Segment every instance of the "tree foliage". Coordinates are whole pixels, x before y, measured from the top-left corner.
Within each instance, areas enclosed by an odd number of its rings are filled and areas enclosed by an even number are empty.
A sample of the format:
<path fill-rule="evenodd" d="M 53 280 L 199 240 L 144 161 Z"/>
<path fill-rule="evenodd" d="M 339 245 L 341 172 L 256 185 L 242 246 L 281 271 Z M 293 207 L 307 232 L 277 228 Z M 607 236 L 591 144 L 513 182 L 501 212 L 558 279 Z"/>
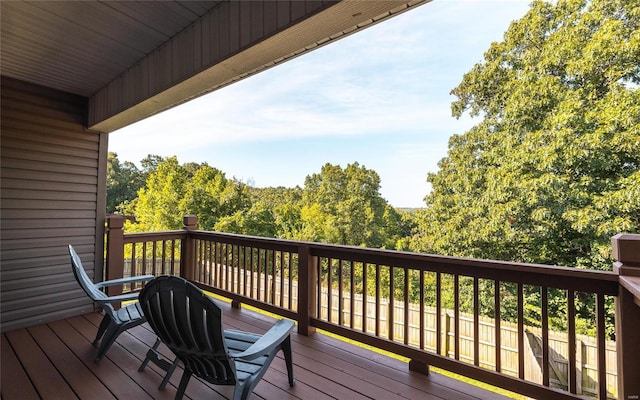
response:
<path fill-rule="evenodd" d="M 135 221 L 127 225 L 128 231 L 156 231 L 178 229 L 182 227 L 182 215 L 194 214 L 199 217 L 199 229 L 296 240 L 305 240 L 373 247 L 395 248 L 404 244 L 402 240 L 411 230 L 411 218 L 407 215 L 401 215 L 379 195 L 380 179 L 376 172 L 354 163 L 344 168 L 328 164 L 323 167 L 320 173 L 308 176 L 304 188 L 254 188 L 234 179 L 228 179 L 223 172 L 206 164 L 189 163 L 181 165 L 176 157 L 165 158 L 151 155 L 142 161 L 147 171 L 145 185 L 138 191 L 137 198 L 120 206 L 123 213 L 135 217 Z"/>
<path fill-rule="evenodd" d="M 475 65 L 452 92 L 458 99 L 452 103 L 452 114 L 459 118 L 466 112 L 483 118 L 471 131 L 450 138 L 448 155 L 439 162 L 440 171 L 427 177 L 434 190 L 426 199 L 428 208 L 419 213 L 419 234 L 414 236 L 413 249 L 450 255 L 573 266 L 586 268 L 611 269 L 610 238 L 618 232 L 640 232 L 640 91 L 640 7 L 637 2 L 624 0 L 562 0 L 554 4 L 535 0 L 526 16 L 511 24 L 501 43 L 493 43 L 481 62 Z"/>
<path fill-rule="evenodd" d="M 135 222 L 129 225 L 129 230 L 140 231 L 159 231 L 180 229 L 182 225 L 182 220 L 180 204 L 186 193 L 189 177 L 185 168 L 179 164 L 176 156 L 167 158 L 156 165 L 155 170 L 149 174 L 145 185 L 138 193 L 138 197 L 123 210 L 126 215 L 135 216 Z"/>
<path fill-rule="evenodd" d="M 144 187 L 139 190 L 137 198 L 122 207 L 125 214 L 136 217 L 134 222 L 127 225 L 129 231 L 157 231 L 178 229 L 182 228 L 182 216 L 189 214 L 199 215 L 199 228 L 207 230 L 214 230 L 221 219 L 236 215 L 236 223 L 228 226 L 238 227 L 244 224 L 239 222 L 239 218 L 245 218 L 244 212 L 252 207 L 247 186 L 233 179 L 228 179 L 223 172 L 206 164 L 190 163 L 180 164 L 176 156 L 166 158 L 150 155 L 142 162 L 149 171 Z M 248 233 L 241 230 L 237 231 L 230 230 L 235 233 Z"/>
<path fill-rule="evenodd" d="M 107 171 L 106 192 L 107 196 L 106 213 L 115 213 L 120 204 L 131 201 L 137 197 L 138 190 L 144 185 L 145 179 L 143 173 L 131 161 L 120 162 L 116 153 L 109 152 L 107 160 Z"/>
<path fill-rule="evenodd" d="M 302 230 L 296 235 L 298 239 L 322 242 L 380 248 L 395 248 L 395 243 L 401 230 L 401 217 L 379 193 L 380 185 L 379 175 L 374 170 L 369 170 L 355 162 L 343 169 L 338 165 L 325 164 L 319 174 L 312 174 L 306 178 L 301 202 L 302 206 L 300 213 Z"/>

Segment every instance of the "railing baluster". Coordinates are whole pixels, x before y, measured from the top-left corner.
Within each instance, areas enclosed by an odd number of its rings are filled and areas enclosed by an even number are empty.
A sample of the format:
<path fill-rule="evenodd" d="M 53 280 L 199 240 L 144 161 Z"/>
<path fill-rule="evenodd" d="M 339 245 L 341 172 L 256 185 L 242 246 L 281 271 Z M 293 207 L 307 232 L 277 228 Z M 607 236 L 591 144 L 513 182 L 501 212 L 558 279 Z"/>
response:
<path fill-rule="evenodd" d="M 156 259 L 157 243 L 158 242 L 154 241 L 152 243 L 152 270 L 151 274 L 155 276 L 157 271 L 156 270 Z"/>
<path fill-rule="evenodd" d="M 419 271 L 419 286 L 420 284 L 419 293 L 419 315 L 420 319 L 419 326 L 419 343 L 420 349 L 424 350 L 425 346 L 425 316 L 426 318 L 425 309 L 425 289 L 424 291 L 425 282 L 424 277 L 425 271 Z"/>
<path fill-rule="evenodd" d="M 256 289 L 256 299 L 260 300 L 262 299 L 263 301 L 263 296 L 261 295 L 262 279 L 262 268 L 263 250 L 259 248 L 257 250 L 256 278 L 257 276 Z"/>
<path fill-rule="evenodd" d="M 257 295 L 254 295 L 254 288 L 256 288 L 255 281 L 254 255 L 257 249 L 250 247 L 250 281 L 251 285 L 250 290 L 250 297 L 257 299 Z"/>
<path fill-rule="evenodd" d="M 599 389 L 598 392 L 598 398 L 602 400 L 607 400 L 606 369 L 606 343 L 605 314 L 605 299 L 603 293 L 597 293 L 596 298 L 596 310 L 597 332 L 597 341 L 598 385 Z"/>
<path fill-rule="evenodd" d="M 199 271 L 195 271 L 199 274 L 199 282 L 205 283 L 206 269 L 206 257 L 207 243 L 202 240 L 196 240 L 196 244 L 198 251 L 198 256 L 197 265 Z"/>
<path fill-rule="evenodd" d="M 220 242 L 216 242 L 216 260 L 217 258 L 216 264 L 217 276 L 216 278 L 217 282 L 216 286 L 219 288 L 223 288 L 224 284 L 224 260 L 223 253 L 224 243 Z"/>
<path fill-rule="evenodd" d="M 407 267 L 403 267 L 404 277 L 404 342 L 406 346 L 409 342 L 409 326 L 410 328 L 409 319 L 409 272 Z"/>
<path fill-rule="evenodd" d="M 356 262 L 349 262 L 350 270 L 350 328 L 353 329 L 355 324 L 355 266 Z"/>
<path fill-rule="evenodd" d="M 171 265 L 170 264 L 171 275 L 173 276 L 177 275 L 175 268 L 175 253 L 176 255 L 175 241 L 173 238 L 171 241 L 171 255 L 170 259 Z"/>
<path fill-rule="evenodd" d="M 544 386 L 549 386 L 550 373 L 549 354 L 549 334 L 548 327 L 549 329 L 548 312 L 548 288 L 542 285 L 541 289 L 542 295 L 541 302 L 542 336 L 542 382 Z"/>
<path fill-rule="evenodd" d="M 210 241 L 209 252 L 209 261 L 208 259 L 209 264 L 208 285 L 215 286 L 215 266 L 216 268 L 215 259 L 215 249 L 216 243 L 212 241 L 211 243 Z"/>
<path fill-rule="evenodd" d="M 567 290 L 567 307 L 568 329 L 568 334 L 567 338 L 568 346 L 568 388 L 570 393 L 577 394 L 577 378 L 576 355 L 576 340 L 575 311 L 575 292 L 572 290 Z"/>
<path fill-rule="evenodd" d="M 441 297 L 441 273 L 437 271 L 436 276 L 436 354 L 442 354 L 442 320 Z"/>
<path fill-rule="evenodd" d="M 394 341 L 394 330 L 395 320 L 394 322 L 395 306 L 394 301 L 395 295 L 395 291 L 394 266 L 388 266 L 389 270 L 390 281 L 389 288 L 389 303 L 388 320 L 389 318 L 388 325 L 388 336 L 389 340 Z"/>
<path fill-rule="evenodd" d="M 323 281 L 322 270 L 322 261 L 323 260 L 319 259 L 316 266 L 317 270 L 317 293 L 319 297 L 316 306 L 316 314 L 320 319 L 322 316 L 322 285 Z M 328 322 L 331 322 L 331 311 L 328 305 L 328 313 L 327 318 Z M 330 297 L 331 289 L 329 285 L 327 293 L 329 294 L 328 297 L 327 304 L 330 304 L 330 300 L 331 296 Z"/>
<path fill-rule="evenodd" d="M 375 335 L 380 337 L 380 265 L 376 263 L 375 268 L 375 278 L 376 276 L 375 283 Z"/>
<path fill-rule="evenodd" d="M 159 255 L 160 261 L 159 259 L 160 267 L 158 273 L 160 275 L 168 275 L 169 273 L 169 268 L 167 268 L 167 263 L 166 244 L 167 240 L 161 240 L 159 248 Z"/>
<path fill-rule="evenodd" d="M 224 289 L 228 291 L 230 291 L 230 286 L 231 288 L 230 281 L 229 260 L 229 245 L 228 243 L 224 243 L 224 251 L 223 255 L 224 259 L 223 261 L 224 269 Z"/>
<path fill-rule="evenodd" d="M 473 342 L 474 352 L 473 356 L 474 360 L 474 365 L 479 366 L 479 346 L 480 342 L 479 337 L 479 287 L 478 278 L 474 276 L 473 281 L 473 320 L 474 340 Z"/>
<path fill-rule="evenodd" d="M 284 267 L 284 255 L 282 251 L 279 252 L 280 258 L 280 268 L 279 272 L 280 286 L 279 307 L 284 307 L 285 284 Z"/>
<path fill-rule="evenodd" d="M 333 321 L 332 315 L 333 299 L 333 282 L 332 277 L 333 273 L 332 268 L 332 260 L 329 256 L 327 259 L 327 285 L 328 300 L 327 304 L 328 321 L 331 322 Z"/>
<path fill-rule="evenodd" d="M 292 253 L 288 251 L 288 309 L 292 310 L 293 298 L 292 300 L 293 272 L 293 260 Z M 319 316 L 320 314 L 321 313 L 316 314 Z M 318 278 L 318 282 L 320 281 Z M 320 293 L 320 291 L 317 292 Z"/>
<path fill-rule="evenodd" d="M 495 314 L 494 323 L 495 349 L 495 370 L 500 373 L 502 368 L 501 363 L 501 314 L 500 291 L 500 281 L 496 280 L 494 282 L 494 316 Z"/>
<path fill-rule="evenodd" d="M 343 321 L 344 304 L 343 291 L 343 260 L 339 258 L 338 263 L 338 324 L 342 326 L 344 322 Z"/>
<path fill-rule="evenodd" d="M 147 253 L 146 255 L 147 247 L 147 242 L 145 241 L 143 242 L 142 243 L 142 268 L 141 275 L 145 275 L 147 272 Z"/>
<path fill-rule="evenodd" d="M 525 379 L 525 362 L 524 358 L 525 354 L 524 345 L 524 300 L 524 295 L 523 293 L 524 289 L 522 283 L 517 283 L 517 320 L 518 342 L 518 377 L 521 379 Z"/>
<path fill-rule="evenodd" d="M 274 250 L 272 250 L 271 274 L 271 293 L 270 300 L 271 304 L 275 304 L 276 289 L 277 279 L 276 281 L 277 276 L 276 267 L 276 258 L 277 252 Z"/>
<path fill-rule="evenodd" d="M 239 246 L 234 244 L 231 247 L 231 292 L 236 293 L 240 293 L 239 286 L 240 282 L 239 273 Z"/>
<path fill-rule="evenodd" d="M 246 297 L 247 295 L 247 264 L 248 260 L 247 253 L 249 249 L 247 246 L 242 246 L 242 269 L 243 273 L 242 278 L 242 295 Z"/>
<path fill-rule="evenodd" d="M 459 275 L 454 273 L 454 359 L 459 360 L 460 351 L 459 346 L 460 333 L 459 330 L 460 323 L 459 296 Z"/>
<path fill-rule="evenodd" d="M 137 276 L 142 274 L 138 274 L 137 269 L 137 261 L 136 263 L 137 256 L 136 251 L 137 245 L 137 243 L 132 243 L 132 249 L 131 268 L 131 276 Z"/>
<path fill-rule="evenodd" d="M 270 258 L 269 255 L 271 251 L 272 250 L 265 250 L 264 257 L 264 269 L 263 292 L 263 301 L 266 303 L 270 302 L 269 301 L 269 278 L 268 280 L 269 272 L 269 262 Z"/>
<path fill-rule="evenodd" d="M 363 279 L 362 288 L 363 286 L 362 293 L 362 331 L 366 333 L 368 331 L 367 326 L 368 319 L 367 315 L 367 311 L 368 293 L 367 295 L 368 287 L 368 263 L 363 262 L 363 274 L 362 281 Z"/>

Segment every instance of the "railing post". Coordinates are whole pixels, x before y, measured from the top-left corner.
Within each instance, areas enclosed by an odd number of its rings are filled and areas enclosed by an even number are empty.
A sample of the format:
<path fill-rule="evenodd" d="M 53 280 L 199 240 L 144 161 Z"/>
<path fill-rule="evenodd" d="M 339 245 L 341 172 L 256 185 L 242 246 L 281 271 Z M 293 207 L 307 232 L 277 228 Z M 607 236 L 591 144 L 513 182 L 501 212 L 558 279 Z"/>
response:
<path fill-rule="evenodd" d="M 122 278 L 124 274 L 124 234 L 123 229 L 124 221 L 124 217 L 120 215 L 110 215 L 107 219 L 107 242 L 106 269 L 104 279 L 107 280 Z M 112 296 L 122 294 L 122 286 L 111 286 L 107 288 L 107 295 Z"/>
<path fill-rule="evenodd" d="M 298 252 L 298 276 L 299 280 L 298 285 L 298 333 L 307 336 L 315 331 L 315 327 L 311 326 L 311 319 L 316 317 L 317 305 L 317 259 L 311 256 L 309 246 L 300 246 Z"/>
<path fill-rule="evenodd" d="M 614 265 L 614 272 L 619 273 L 619 293 L 616 299 L 616 349 L 618 364 L 618 398 L 625 400 L 640 399 L 640 368 L 638 362 L 638 355 L 640 355 L 640 234 L 618 234 L 612 238 L 613 257 L 616 261 Z"/>
<path fill-rule="evenodd" d="M 186 232 L 186 235 L 181 247 L 180 276 L 190 281 L 195 280 L 196 246 L 196 243 L 189 233 L 189 231 L 196 230 L 197 226 L 197 215 L 185 215 L 183 218 L 183 228 Z"/>

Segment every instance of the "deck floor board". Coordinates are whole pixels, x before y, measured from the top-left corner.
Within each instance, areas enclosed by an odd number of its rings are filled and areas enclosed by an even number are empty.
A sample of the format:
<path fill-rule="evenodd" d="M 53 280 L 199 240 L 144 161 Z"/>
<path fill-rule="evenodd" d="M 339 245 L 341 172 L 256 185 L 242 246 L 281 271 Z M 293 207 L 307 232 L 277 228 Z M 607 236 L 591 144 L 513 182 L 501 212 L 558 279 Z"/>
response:
<path fill-rule="evenodd" d="M 173 399 L 182 373 L 181 367 L 175 372 L 165 390 L 158 390 L 163 371 L 153 364 L 140 373 L 138 369 L 148 349 L 155 342 L 155 335 L 145 323 L 122 334 L 101 362 L 93 363 L 96 350 L 91 344 L 101 318 L 100 314 L 92 313 L 2 334 L 1 350 L 2 360 L 0 387 L 2 400 L 46 399 Z M 388 400 L 439 399 L 486 400 L 503 398 L 499 395 L 436 373 L 425 376 L 409 371 L 406 363 L 319 333 L 307 337 L 293 333 L 292 338 L 296 386 L 289 388 L 284 359 L 279 355 L 252 394 L 251 399 L 356 400 Z M 225 327 L 263 334 L 273 323 L 273 319 L 246 309 L 233 309 L 222 301 Z M 213 386 L 192 377 L 185 394 L 185 399 L 201 399 L 224 400 L 232 397 L 233 387 Z M 161 350 L 165 356 L 172 357 L 168 349 L 161 345 Z"/>

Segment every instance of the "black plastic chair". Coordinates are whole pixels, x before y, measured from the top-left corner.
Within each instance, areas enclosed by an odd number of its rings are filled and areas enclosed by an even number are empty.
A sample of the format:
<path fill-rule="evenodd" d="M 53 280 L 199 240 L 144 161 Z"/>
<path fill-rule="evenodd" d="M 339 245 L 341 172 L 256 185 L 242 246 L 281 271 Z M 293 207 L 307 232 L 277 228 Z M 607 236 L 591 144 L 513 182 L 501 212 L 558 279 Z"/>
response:
<path fill-rule="evenodd" d="M 74 275 L 79 284 L 85 292 L 93 301 L 99 305 L 104 312 L 104 316 L 98 329 L 97 334 L 93 342 L 94 347 L 101 340 L 97 355 L 94 360 L 96 362 L 100 361 L 119 335 L 126 330 L 133 327 L 144 323 L 146 320 L 138 302 L 131 303 L 117 310 L 113 307 L 112 303 L 118 303 L 124 301 L 137 300 L 139 293 L 131 293 L 114 296 L 108 296 L 100 289 L 110 286 L 126 284 L 132 284 L 138 282 L 146 282 L 152 280 L 155 276 L 149 275 L 118 279 L 95 283 L 90 279 L 83 268 L 81 260 L 72 245 L 68 245 Z"/>
<path fill-rule="evenodd" d="M 223 329 L 222 318 L 222 311 L 211 298 L 196 286 L 182 278 L 162 275 L 147 284 L 140 293 L 140 304 L 149 324 L 163 343 L 171 350 L 184 365 L 184 371 L 175 398 L 181 400 L 192 374 L 214 385 L 234 385 L 234 400 L 247 399 L 265 372 L 279 350 L 283 351 L 288 373 L 289 385 L 294 386 L 292 355 L 290 335 L 294 325 L 290 320 L 280 320 L 264 335 Z"/>

